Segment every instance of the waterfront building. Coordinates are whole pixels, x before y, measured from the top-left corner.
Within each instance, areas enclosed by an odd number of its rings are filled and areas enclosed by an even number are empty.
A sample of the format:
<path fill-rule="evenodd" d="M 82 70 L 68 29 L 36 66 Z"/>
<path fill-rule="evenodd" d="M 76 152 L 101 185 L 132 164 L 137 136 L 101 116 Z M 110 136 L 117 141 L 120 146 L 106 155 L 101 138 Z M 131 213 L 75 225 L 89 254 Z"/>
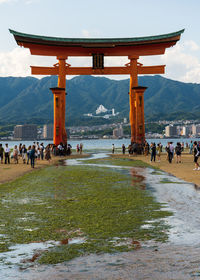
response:
<path fill-rule="evenodd" d="M 52 140 L 53 138 L 54 128 L 53 124 L 45 124 L 43 127 L 43 138 L 46 139 L 50 139 Z"/>
<path fill-rule="evenodd" d="M 122 128 L 121 124 L 119 128 L 115 128 L 113 131 L 113 137 L 115 138 L 119 138 L 123 137 L 123 126 Z"/>
<path fill-rule="evenodd" d="M 188 126 L 183 126 L 182 129 L 182 134 L 181 132 L 182 136 L 188 136 L 190 134 L 190 130 Z"/>
<path fill-rule="evenodd" d="M 32 140 L 37 139 L 37 125 L 31 124 L 27 124 L 23 125 L 16 125 L 14 128 L 14 135 L 13 139 L 16 140 Z"/>
<path fill-rule="evenodd" d="M 194 123 L 192 126 L 192 135 L 200 135 L 200 124 L 195 125 Z"/>
<path fill-rule="evenodd" d="M 168 137 L 172 137 L 177 136 L 177 127 L 175 126 L 169 125 L 165 127 L 165 136 Z"/>

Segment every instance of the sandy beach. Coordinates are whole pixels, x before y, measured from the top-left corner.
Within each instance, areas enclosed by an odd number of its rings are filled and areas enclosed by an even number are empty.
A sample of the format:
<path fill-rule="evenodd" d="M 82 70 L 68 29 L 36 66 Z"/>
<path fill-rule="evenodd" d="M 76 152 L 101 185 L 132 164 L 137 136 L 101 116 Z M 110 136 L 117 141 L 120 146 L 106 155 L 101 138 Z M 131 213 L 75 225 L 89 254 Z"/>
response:
<path fill-rule="evenodd" d="M 200 187 L 200 171 L 193 170 L 194 168 L 193 155 L 186 152 L 182 154 L 182 159 L 181 163 L 176 164 L 176 156 L 170 165 L 167 159 L 166 153 L 162 153 L 160 162 L 156 160 L 156 162 L 150 162 L 150 155 L 146 156 L 142 155 L 136 155 L 130 156 L 127 154 L 124 155 L 120 154 L 115 154 L 111 156 L 115 157 L 124 158 L 129 158 L 135 160 L 140 160 L 149 164 L 181 179 L 188 182 L 193 183 Z M 0 164 L 0 184 L 7 182 L 12 181 L 21 176 L 29 172 L 32 172 L 33 170 L 30 165 L 23 164 L 22 159 L 19 160 L 19 164 L 15 164 L 11 158 L 11 164 Z M 82 154 L 82 155 L 74 153 L 70 156 L 64 157 L 55 157 L 53 156 L 51 161 L 49 162 L 45 160 L 36 160 L 36 164 L 34 169 L 39 169 L 49 165 L 58 164 L 59 160 L 67 159 L 78 158 L 87 156 L 87 154 Z"/>
<path fill-rule="evenodd" d="M 64 157 L 56 156 L 52 156 L 52 158 L 50 162 L 46 160 L 36 160 L 35 163 L 35 169 L 31 168 L 30 162 L 27 166 L 27 164 L 23 164 L 23 162 L 21 158 L 19 159 L 19 163 L 17 164 L 14 163 L 13 159 L 10 160 L 10 164 L 0 164 L 0 184 L 12 181 L 22 176 L 27 173 L 34 171 L 32 170 L 43 168 L 47 166 L 52 165 L 58 164 L 60 160 L 68 159 L 79 158 L 87 156 L 86 154 L 81 154 L 83 155 L 77 154 L 73 154 L 70 156 Z"/>

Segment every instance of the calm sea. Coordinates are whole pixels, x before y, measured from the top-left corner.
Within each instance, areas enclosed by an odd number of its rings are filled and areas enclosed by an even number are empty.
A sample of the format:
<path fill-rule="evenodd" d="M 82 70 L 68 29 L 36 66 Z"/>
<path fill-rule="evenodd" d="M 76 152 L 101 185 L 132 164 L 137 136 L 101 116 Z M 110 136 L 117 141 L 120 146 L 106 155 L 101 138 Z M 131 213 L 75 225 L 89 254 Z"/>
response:
<path fill-rule="evenodd" d="M 83 144 L 83 148 L 87 150 L 104 150 L 104 149 L 108 150 L 112 148 L 112 144 L 114 144 L 116 149 L 117 148 L 121 148 L 123 143 L 127 148 L 130 143 L 130 139 L 100 139 L 96 140 L 69 140 L 68 143 L 70 143 L 75 150 L 76 146 L 76 145 L 81 143 Z M 177 139 L 147 139 L 147 140 L 150 144 L 151 142 L 160 143 L 164 146 L 166 146 L 168 141 L 172 141 L 174 145 L 178 142 L 184 142 L 184 144 L 189 143 L 191 142 L 189 141 L 200 141 L 200 139 L 198 138 L 179 138 L 181 139 L 175 138 Z M 18 145 L 21 143 L 26 145 L 26 147 L 33 144 L 33 141 L 1 141 L 0 139 L 0 143 L 2 143 L 4 147 L 7 142 L 9 146 L 9 147 L 13 149 L 14 145 Z M 49 141 L 38 141 L 41 143 L 43 142 L 45 147 L 48 143 L 53 143 L 53 139 L 52 141 L 48 140 Z"/>

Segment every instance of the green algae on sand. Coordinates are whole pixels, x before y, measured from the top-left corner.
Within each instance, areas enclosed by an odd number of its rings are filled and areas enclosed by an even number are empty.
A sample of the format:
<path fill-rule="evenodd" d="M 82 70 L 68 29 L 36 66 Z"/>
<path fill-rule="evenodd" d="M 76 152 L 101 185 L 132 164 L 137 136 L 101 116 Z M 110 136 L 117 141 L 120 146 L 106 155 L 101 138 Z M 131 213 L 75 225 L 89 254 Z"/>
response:
<path fill-rule="evenodd" d="M 57 263 L 69 260 L 78 256 L 90 253 L 94 253 L 115 252 L 133 250 L 135 247 L 133 240 L 141 242 L 147 240 L 166 241 L 168 226 L 166 226 L 163 219 L 172 213 L 163 210 L 163 205 L 155 201 L 150 192 L 143 190 L 139 187 L 139 182 L 133 182 L 132 178 L 127 174 L 123 174 L 112 169 L 87 166 L 53 166 L 37 170 L 20 178 L 13 182 L 1 185 L 0 192 L 0 239 L 1 237 L 0 248 L 1 252 L 7 251 L 11 245 L 35 242 L 42 242 L 51 240 L 61 242 L 42 254 L 38 261 L 41 263 Z M 69 240 L 75 238 L 83 238 L 81 243 L 62 244 L 62 240 Z M 143 227 L 148 223 L 152 223 L 150 227 Z"/>
<path fill-rule="evenodd" d="M 96 159 L 92 159 L 84 160 L 84 163 L 87 164 L 106 164 L 119 166 L 136 167 L 148 167 L 152 169 L 159 169 L 156 167 L 152 166 L 149 164 L 140 160 L 129 158 L 125 158 L 119 157 L 121 158 L 115 157 L 105 157 L 107 158 Z"/>

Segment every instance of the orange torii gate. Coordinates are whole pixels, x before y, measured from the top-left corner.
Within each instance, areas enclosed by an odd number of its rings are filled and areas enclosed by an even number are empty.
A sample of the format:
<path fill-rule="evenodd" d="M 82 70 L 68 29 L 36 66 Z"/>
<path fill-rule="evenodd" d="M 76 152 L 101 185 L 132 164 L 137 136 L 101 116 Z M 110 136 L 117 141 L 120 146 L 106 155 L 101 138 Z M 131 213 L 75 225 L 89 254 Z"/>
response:
<path fill-rule="evenodd" d="M 161 35 L 144 37 L 128 38 L 101 38 L 94 39 L 90 38 L 64 38 L 41 36 L 21 33 L 13 30 L 9 30 L 13 35 L 18 45 L 29 48 L 32 55 L 51 56 L 55 56 L 59 62 L 52 67 L 43 67 L 31 66 L 32 74 L 39 75 L 58 75 L 58 86 L 51 89 L 54 96 L 54 144 L 57 145 L 61 142 L 67 144 L 67 136 L 65 128 L 65 107 L 66 75 L 121 75 L 126 74 L 130 75 L 130 86 L 129 95 L 130 111 L 129 115 L 131 130 L 131 143 L 135 142 L 141 144 L 145 139 L 144 108 L 144 92 L 147 87 L 138 86 L 138 75 L 153 74 L 165 74 L 165 65 L 151 66 L 143 66 L 138 60 L 140 56 L 159 55 L 164 54 L 166 49 L 175 45 L 184 31 L 184 29 L 177 32 Z M 71 56 L 92 56 L 92 67 L 71 67 L 71 64 L 66 63 L 66 59 Z M 128 57 L 129 61 L 125 66 L 119 67 L 104 67 L 104 56 L 124 56 Z"/>

